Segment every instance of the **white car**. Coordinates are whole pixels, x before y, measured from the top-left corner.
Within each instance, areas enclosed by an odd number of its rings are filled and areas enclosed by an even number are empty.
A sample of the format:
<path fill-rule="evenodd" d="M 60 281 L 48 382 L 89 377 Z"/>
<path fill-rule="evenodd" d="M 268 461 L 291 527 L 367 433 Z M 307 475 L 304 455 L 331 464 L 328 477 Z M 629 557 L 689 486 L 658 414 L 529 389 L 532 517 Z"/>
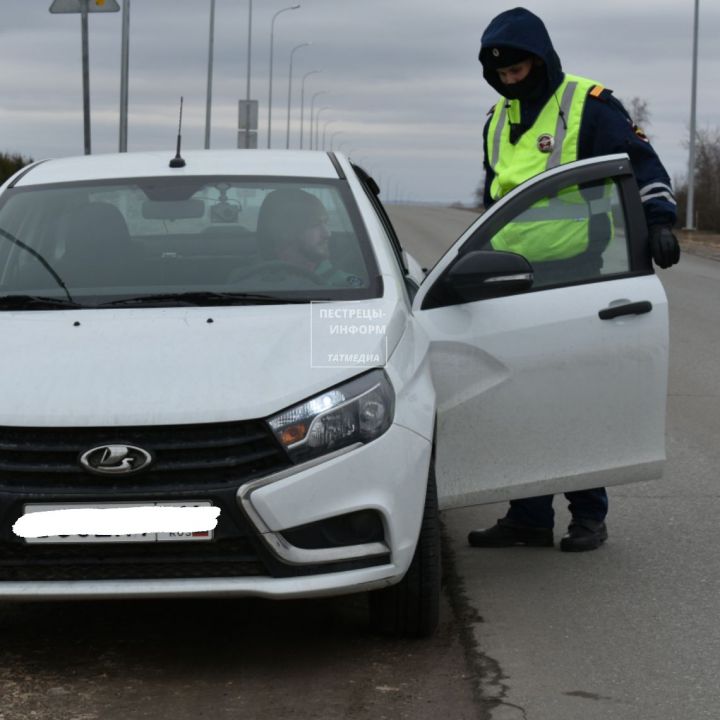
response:
<path fill-rule="evenodd" d="M 103 155 L 38 162 L 20 171 L 0 188 L 0 512 L 0 600 L 142 597 L 247 596 L 295 598 L 369 591 L 372 627 L 397 635 L 427 635 L 436 627 L 440 588 L 439 509 L 651 479 L 662 474 L 668 350 L 667 303 L 651 263 L 640 199 L 627 156 L 612 156 L 560 166 L 517 188 L 474 223 L 426 275 L 401 247 L 368 175 L 339 154 L 259 151 L 186 152 L 183 165 L 163 153 Z M 539 243 L 550 242 L 558 222 L 572 222 L 588 246 L 578 257 L 530 264 L 520 255 L 493 251 L 490 240 L 499 233 L 535 233 Z"/>

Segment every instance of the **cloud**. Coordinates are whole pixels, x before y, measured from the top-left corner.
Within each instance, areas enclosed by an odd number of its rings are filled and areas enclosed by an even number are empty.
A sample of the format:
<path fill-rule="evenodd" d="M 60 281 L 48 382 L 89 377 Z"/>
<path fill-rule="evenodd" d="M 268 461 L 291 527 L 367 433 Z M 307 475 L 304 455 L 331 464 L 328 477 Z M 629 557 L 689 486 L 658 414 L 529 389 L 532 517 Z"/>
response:
<path fill-rule="evenodd" d="M 274 144 L 284 147 L 290 49 L 302 42 L 314 43 L 295 52 L 291 130 L 294 145 L 298 143 L 300 90 L 303 76 L 314 68 L 323 72 L 306 77 L 305 132 L 308 126 L 310 97 L 322 90 L 315 107 L 329 106 L 322 116 L 332 132 L 371 167 L 394 177 L 404 196 L 442 200 L 469 200 L 481 176 L 483 122 L 496 97 L 482 79 L 477 56 L 482 31 L 493 16 L 509 6 L 496 0 L 300 0 L 303 8 L 278 15 L 275 25 L 273 114 Z M 594 77 L 626 100 L 636 95 L 648 100 L 652 116 L 651 132 L 656 148 L 673 176 L 685 172 L 693 9 L 669 0 L 656 0 L 651 7 L 615 0 L 578 7 L 559 0 L 529 0 L 524 4 L 545 20 L 567 71 Z M 0 33 L 1 92 L 0 131 L 5 149 L 40 157 L 82 153 L 82 99 L 79 15 L 50 15 L 50 1 L 3 0 Z M 185 146 L 203 147 L 209 22 L 209 3 L 192 0 L 156 0 L 131 4 L 129 149 L 173 148 L 180 94 L 185 97 Z M 217 0 L 213 92 L 213 147 L 233 147 L 236 142 L 237 101 L 246 93 L 247 1 Z M 117 148 L 121 14 L 93 14 L 90 19 L 91 91 L 94 151 L 111 152 Z M 699 126 L 720 125 L 720 88 L 714 80 L 720 72 L 720 48 L 714 40 L 720 33 L 720 6 L 701 7 Z M 254 0 L 251 94 L 260 101 L 260 146 L 266 143 L 271 16 L 291 2 Z"/>

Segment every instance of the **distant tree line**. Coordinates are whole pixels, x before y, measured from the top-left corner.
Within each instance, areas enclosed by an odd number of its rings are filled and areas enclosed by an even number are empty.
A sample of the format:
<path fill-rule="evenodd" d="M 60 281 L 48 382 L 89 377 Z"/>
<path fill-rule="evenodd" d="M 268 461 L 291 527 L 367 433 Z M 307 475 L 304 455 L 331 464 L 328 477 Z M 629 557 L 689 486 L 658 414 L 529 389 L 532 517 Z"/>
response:
<path fill-rule="evenodd" d="M 694 225 L 697 230 L 713 232 L 720 232 L 720 128 L 709 128 L 696 132 L 695 149 L 696 154 L 694 192 Z M 635 123 L 644 129 L 651 123 L 651 116 L 647 101 L 637 96 L 623 103 Z M 675 178 L 673 184 L 678 205 L 677 222 L 678 227 L 684 227 L 686 223 L 688 182 L 686 177 Z M 689 149 L 689 141 L 686 145 Z"/>
<path fill-rule="evenodd" d="M 694 213 L 695 218 L 694 225 L 697 230 L 720 232 L 720 127 L 699 130 L 696 135 L 695 150 Z M 675 190 L 678 202 L 678 219 L 679 225 L 683 226 L 686 220 L 687 196 L 688 187 L 687 178 L 675 181 Z"/>
<path fill-rule="evenodd" d="M 15 153 L 13 154 L 0 152 L 0 184 L 4 183 L 5 181 L 17 171 L 23 167 L 33 162 L 32 158 L 26 158 L 19 154 Z"/>

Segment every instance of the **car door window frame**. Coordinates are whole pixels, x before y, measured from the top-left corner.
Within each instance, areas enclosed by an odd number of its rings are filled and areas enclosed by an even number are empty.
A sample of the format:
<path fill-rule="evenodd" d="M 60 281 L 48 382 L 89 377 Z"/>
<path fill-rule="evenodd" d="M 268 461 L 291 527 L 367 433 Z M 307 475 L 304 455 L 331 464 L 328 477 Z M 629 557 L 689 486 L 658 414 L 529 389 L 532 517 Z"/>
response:
<path fill-rule="evenodd" d="M 355 172 L 369 200 L 373 206 L 385 230 L 398 263 L 402 271 L 404 276 L 408 276 L 409 270 L 406 265 L 403 256 L 403 249 L 389 217 L 378 197 L 370 186 L 369 181 L 373 179 L 363 169 L 356 165 L 351 163 L 351 166 Z"/>
<path fill-rule="evenodd" d="M 571 186 L 611 179 L 616 185 L 625 217 L 625 228 L 627 235 L 629 270 L 551 286 L 545 286 L 523 292 L 540 292 L 558 287 L 565 287 L 620 279 L 655 273 L 647 244 L 648 230 L 636 180 L 628 155 L 617 155 L 582 161 L 562 166 L 529 180 L 516 188 L 478 220 L 478 226 L 461 244 L 457 243 L 439 263 L 443 269 L 431 273 L 426 281 L 430 284 L 422 295 L 420 309 L 428 309 L 457 303 L 457 298 L 450 298 L 443 286 L 452 267 L 465 254 L 472 251 L 487 248 L 494 234 L 518 216 L 518 206 L 524 210 L 534 203 L 552 196 L 562 189 Z"/>

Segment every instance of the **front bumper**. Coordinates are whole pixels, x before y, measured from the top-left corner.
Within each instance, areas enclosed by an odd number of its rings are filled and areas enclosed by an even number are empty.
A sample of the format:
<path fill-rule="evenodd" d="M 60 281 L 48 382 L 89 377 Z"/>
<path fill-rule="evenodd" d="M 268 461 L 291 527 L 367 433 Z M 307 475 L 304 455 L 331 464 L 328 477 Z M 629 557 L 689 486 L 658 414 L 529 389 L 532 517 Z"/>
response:
<path fill-rule="evenodd" d="M 137 500 L 210 499 L 222 507 L 218 536 L 238 532 L 254 547 L 267 572 L 244 577 L 236 567 L 231 576 L 203 576 L 196 571 L 191 577 L 152 577 L 152 564 L 145 568 L 142 577 L 89 579 L 76 572 L 69 578 L 0 580 L 0 599 L 11 600 L 76 599 L 134 597 L 250 596 L 286 598 L 344 594 L 382 587 L 400 581 L 412 559 L 422 515 L 431 445 L 425 438 L 395 424 L 384 435 L 373 442 L 304 466 L 298 466 L 242 485 L 237 491 L 183 488 L 182 493 L 144 493 L 142 497 L 117 494 L 102 497 L 102 502 Z M 382 517 L 384 542 L 328 548 L 297 548 L 287 541 L 282 531 L 367 509 Z M 3 543 L 17 546 L 23 542 L 8 536 L 8 525 L 22 502 L 59 502 L 59 497 L 22 497 L 13 491 L 15 512 L 3 512 Z M 194 544 L 186 543 L 181 550 L 192 558 Z M 60 559 L 65 546 L 53 546 Z M 72 501 L 94 499 L 86 496 Z"/>

